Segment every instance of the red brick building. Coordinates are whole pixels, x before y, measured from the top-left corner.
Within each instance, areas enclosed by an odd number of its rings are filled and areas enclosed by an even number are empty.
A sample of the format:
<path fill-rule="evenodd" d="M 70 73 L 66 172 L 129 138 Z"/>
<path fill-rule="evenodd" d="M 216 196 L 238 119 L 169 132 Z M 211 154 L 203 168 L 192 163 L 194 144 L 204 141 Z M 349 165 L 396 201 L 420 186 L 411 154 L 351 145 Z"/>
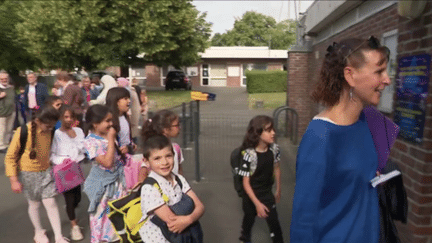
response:
<path fill-rule="evenodd" d="M 372 34 L 380 39 L 382 44 L 387 46 L 391 51 L 388 71 L 393 81 L 386 89 L 377 108 L 392 119 L 395 113 L 396 88 L 394 80 L 397 75 L 398 61 L 402 58 L 423 54 L 432 54 L 432 1 L 401 0 L 397 1 L 315 1 L 305 13 L 301 21 L 299 44 L 289 51 L 288 70 L 288 85 L 287 102 L 289 106 L 296 109 L 299 114 L 299 135 L 303 134 L 310 120 L 322 108 L 312 102 L 310 98 L 310 94 L 318 78 L 320 67 L 328 46 L 342 39 L 352 37 L 366 38 Z M 402 242 L 417 242 L 432 243 L 432 100 L 430 75 L 428 80 L 429 86 L 425 107 L 425 119 L 422 143 L 409 142 L 399 136 L 391 152 L 391 158 L 398 163 L 401 169 L 409 203 L 407 225 L 397 224 Z"/>
<path fill-rule="evenodd" d="M 190 78 L 192 83 L 192 87 L 205 86 L 238 87 L 245 86 L 245 70 L 284 70 L 287 60 L 288 55 L 286 50 L 271 50 L 267 47 L 236 47 L 211 47 L 201 54 L 201 60 L 193 66 L 181 68 L 187 73 Z M 172 66 L 167 66 L 159 67 L 155 65 L 135 65 L 129 67 L 129 77 L 145 81 L 147 87 L 160 87 L 164 86 L 165 77 L 169 71 L 176 69 Z"/>

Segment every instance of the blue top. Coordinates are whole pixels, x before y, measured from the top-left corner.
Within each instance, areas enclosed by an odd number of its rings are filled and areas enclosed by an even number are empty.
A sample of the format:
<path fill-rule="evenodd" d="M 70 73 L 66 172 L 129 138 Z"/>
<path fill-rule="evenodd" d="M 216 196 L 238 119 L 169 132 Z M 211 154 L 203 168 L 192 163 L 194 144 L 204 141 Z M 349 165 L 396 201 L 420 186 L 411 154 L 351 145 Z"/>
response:
<path fill-rule="evenodd" d="M 296 173 L 296 183 L 293 204 L 293 209 L 290 234 L 292 243 L 347 243 L 377 243 L 379 239 L 379 208 L 377 190 L 371 186 L 370 182 L 375 176 L 378 164 L 378 159 L 370 131 L 363 113 L 355 124 L 347 126 L 342 126 L 318 119 L 311 121 L 298 149 Z"/>

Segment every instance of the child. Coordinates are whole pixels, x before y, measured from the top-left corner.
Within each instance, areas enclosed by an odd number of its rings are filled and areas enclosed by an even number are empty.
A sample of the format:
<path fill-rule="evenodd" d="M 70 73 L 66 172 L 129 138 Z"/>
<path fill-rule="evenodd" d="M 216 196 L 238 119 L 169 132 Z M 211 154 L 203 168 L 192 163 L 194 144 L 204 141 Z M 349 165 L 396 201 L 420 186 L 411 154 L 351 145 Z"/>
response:
<path fill-rule="evenodd" d="M 143 150 L 145 163 L 149 164 L 151 171 L 146 180 L 151 179 L 155 180 L 159 186 L 160 191 L 152 184 L 144 182 L 141 191 L 141 205 L 143 218 L 148 218 L 139 231 L 141 238 L 147 242 L 170 243 L 164 235 L 169 232 L 176 233 L 183 233 L 189 226 L 194 227 L 195 232 L 188 232 L 193 240 L 187 242 L 193 242 L 202 243 L 202 232 L 198 225 L 198 229 L 193 225 L 204 214 L 204 206 L 190 187 L 188 183 L 183 176 L 173 174 L 172 171 L 174 165 L 173 150 L 171 143 L 167 137 L 158 135 L 151 137 L 144 141 Z M 191 213 L 184 215 L 176 215 L 170 207 L 187 198 L 194 201 L 189 203 L 192 208 Z M 156 216 L 160 220 L 166 223 L 165 227 L 159 227 L 152 221 Z M 193 231 L 190 227 L 187 231 Z"/>
<path fill-rule="evenodd" d="M 47 212 L 49 220 L 54 231 L 56 243 L 63 243 L 68 242 L 62 235 L 60 218 L 57 204 L 55 198 L 56 190 L 49 161 L 49 155 L 51 140 L 51 132 L 59 117 L 59 112 L 51 107 L 47 107 L 38 110 L 32 118 L 31 122 L 27 124 L 28 132 L 27 140 L 26 144 L 20 144 L 20 137 L 21 127 L 18 128 L 13 137 L 12 141 L 5 158 L 5 171 L 10 180 L 12 191 L 16 193 L 24 193 L 29 205 L 28 212 L 35 231 L 34 241 L 38 243 L 49 243 L 48 237 L 47 237 L 40 221 L 39 208 L 42 202 Z M 20 158 L 19 151 L 21 146 L 24 146 L 24 151 Z"/>
<path fill-rule="evenodd" d="M 281 195 L 280 178 L 281 173 L 279 165 L 280 159 L 279 147 L 274 142 L 275 133 L 272 118 L 261 115 L 253 118 L 250 122 L 241 148 L 243 156 L 242 166 L 240 166 L 239 175 L 243 176 L 243 187 L 245 192 L 242 205 L 244 215 L 240 240 L 244 242 L 251 242 L 251 231 L 255 220 L 255 216 L 266 219 L 268 225 L 270 230 L 270 235 L 273 241 L 278 243 L 283 242 L 282 233 L 276 210 L 276 203 L 278 203 Z M 276 193 L 274 196 L 271 189 L 275 178 L 276 182 Z"/>
<path fill-rule="evenodd" d="M 129 117 L 127 113 L 129 111 L 130 103 L 130 94 L 128 90 L 124 88 L 120 87 L 114 87 L 109 90 L 107 94 L 106 101 L 106 105 L 111 109 L 113 117 L 112 122 L 114 127 L 118 134 L 117 142 L 118 141 L 121 153 L 124 154 L 128 153 L 131 154 L 135 151 L 137 146 L 133 143 L 131 135 L 131 129 Z"/>
<path fill-rule="evenodd" d="M 64 159 L 68 158 L 78 163 L 85 159 L 84 140 L 85 136 L 81 128 L 76 127 L 72 127 L 76 119 L 76 115 L 73 108 L 69 106 L 63 106 L 60 110 L 61 126 L 55 133 L 51 150 L 51 155 L 50 160 L 57 165 L 63 163 Z M 75 209 L 81 200 L 81 186 L 79 185 L 76 187 L 63 193 L 66 204 L 66 210 L 68 217 L 71 222 L 71 239 L 77 241 L 81 240 L 84 238 L 78 225 L 75 214 Z"/>
<path fill-rule="evenodd" d="M 58 96 L 52 95 L 48 97 L 45 102 L 45 106 L 51 106 L 57 110 L 60 110 L 63 104 L 63 100 Z M 54 128 L 56 130 L 60 128 L 61 126 L 61 120 L 58 120 Z"/>
<path fill-rule="evenodd" d="M 15 119 L 14 130 L 19 127 L 21 123 L 19 119 L 19 115 L 21 115 L 21 117 L 24 123 L 22 124 L 26 124 L 27 122 L 26 115 L 25 100 L 24 91 L 25 91 L 23 86 L 20 86 L 19 89 L 19 93 L 16 97 L 16 115 Z"/>
<path fill-rule="evenodd" d="M 113 242 L 119 240 L 111 223 L 108 217 L 109 210 L 108 201 L 120 198 L 126 194 L 126 189 L 124 174 L 124 166 L 119 155 L 116 151 L 116 141 L 117 133 L 113 126 L 113 117 L 112 113 L 108 107 L 101 105 L 93 105 L 87 110 L 85 118 L 86 122 L 85 133 L 88 134 L 85 140 L 84 145 L 88 159 L 92 160 L 93 164 L 89 174 L 84 184 L 84 191 L 88 197 L 90 202 L 88 211 L 90 215 L 91 242 Z"/>
<path fill-rule="evenodd" d="M 178 136 L 180 132 L 180 123 L 178 115 L 172 111 L 168 110 L 162 110 L 153 115 L 152 119 L 148 119 L 144 124 L 144 126 L 142 130 L 143 140 L 145 140 L 150 137 L 156 135 L 161 135 L 165 136 L 170 139 Z M 184 160 L 181 150 L 180 146 L 176 143 L 172 143 L 174 151 L 174 165 L 173 172 L 176 174 L 183 174 L 182 166 L 181 165 Z"/>

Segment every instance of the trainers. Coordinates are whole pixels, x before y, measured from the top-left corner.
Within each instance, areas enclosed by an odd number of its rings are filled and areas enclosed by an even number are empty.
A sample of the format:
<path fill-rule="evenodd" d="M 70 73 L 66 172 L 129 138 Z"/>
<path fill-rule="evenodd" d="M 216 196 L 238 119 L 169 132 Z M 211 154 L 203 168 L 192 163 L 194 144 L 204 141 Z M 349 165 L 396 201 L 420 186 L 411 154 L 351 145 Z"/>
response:
<path fill-rule="evenodd" d="M 75 241 L 79 241 L 83 239 L 84 238 L 83 234 L 82 234 L 79 226 L 77 225 L 76 225 L 72 227 L 71 232 L 71 239 Z"/>
<path fill-rule="evenodd" d="M 69 243 L 69 240 L 66 238 L 62 236 L 60 239 L 56 239 L 55 243 Z"/>
<path fill-rule="evenodd" d="M 41 231 L 36 233 L 34 239 L 35 243 L 49 243 L 49 240 L 45 233 L 45 230 L 43 230 Z"/>

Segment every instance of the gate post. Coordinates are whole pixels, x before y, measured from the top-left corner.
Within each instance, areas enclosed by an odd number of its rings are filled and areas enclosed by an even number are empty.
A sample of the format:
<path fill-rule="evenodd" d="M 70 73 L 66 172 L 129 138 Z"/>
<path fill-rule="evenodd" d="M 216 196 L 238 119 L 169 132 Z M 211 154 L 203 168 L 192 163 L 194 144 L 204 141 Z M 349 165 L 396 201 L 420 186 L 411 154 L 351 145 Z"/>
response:
<path fill-rule="evenodd" d="M 199 129 L 193 129 L 196 131 L 192 134 L 194 134 L 194 141 L 195 159 L 195 178 L 196 182 L 199 182 L 201 178 L 200 175 L 200 166 L 199 145 L 199 133 L 197 130 Z M 198 111 L 194 111 L 193 114 L 193 119 L 195 127 L 198 128 L 199 124 L 199 115 Z"/>
<path fill-rule="evenodd" d="M 186 132 L 187 130 L 186 123 L 187 125 L 186 108 L 186 103 L 183 102 L 182 105 L 182 121 L 181 119 L 182 125 L 182 140 L 183 148 L 186 148 L 187 146 L 187 136 Z"/>

